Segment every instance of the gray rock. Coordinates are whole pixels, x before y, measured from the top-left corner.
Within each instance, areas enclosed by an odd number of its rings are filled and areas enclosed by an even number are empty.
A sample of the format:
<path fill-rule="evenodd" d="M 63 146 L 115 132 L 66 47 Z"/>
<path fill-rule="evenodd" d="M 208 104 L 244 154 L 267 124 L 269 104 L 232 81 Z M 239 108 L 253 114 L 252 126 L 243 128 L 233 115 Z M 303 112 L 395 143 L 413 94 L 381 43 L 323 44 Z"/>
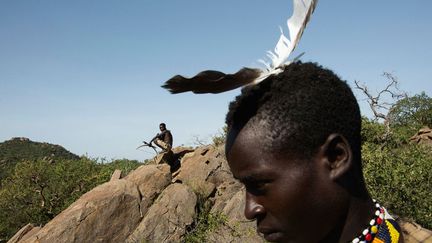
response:
<path fill-rule="evenodd" d="M 215 189 L 217 185 L 214 183 L 207 180 L 212 177 L 221 166 L 223 160 L 218 158 L 220 153 L 216 147 L 208 146 L 199 148 L 192 153 L 189 153 L 184 156 L 181 162 L 181 167 L 178 173 L 174 179 L 176 181 L 180 181 L 190 186 L 195 191 L 200 193 L 205 197 L 210 196 Z"/>
<path fill-rule="evenodd" d="M 116 180 L 101 185 L 88 192 L 47 224 L 37 233 L 28 239 L 20 242 L 39 242 L 43 243 L 62 242 L 123 242 L 126 238 L 135 228 L 141 219 L 139 207 L 140 199 L 140 194 L 135 184 L 126 180 Z"/>
<path fill-rule="evenodd" d="M 181 242 L 182 237 L 185 235 L 187 227 L 192 224 L 195 211 L 195 207 L 197 199 L 192 189 L 185 185 L 176 183 L 171 185 L 166 188 L 150 208 L 145 217 L 140 224 L 126 242 Z"/>
<path fill-rule="evenodd" d="M 27 225 L 21 228 L 8 242 L 9 243 L 16 243 L 20 241 L 23 241 L 29 238 L 35 234 L 41 229 L 40 227 L 36 227 L 32 224 L 27 224 Z"/>
<path fill-rule="evenodd" d="M 116 169 L 113 173 L 111 177 L 110 181 L 118 180 L 121 179 L 122 173 L 122 171 L 118 169 Z"/>
<path fill-rule="evenodd" d="M 146 214 L 149 207 L 153 202 L 156 197 L 160 194 L 165 187 L 169 185 L 171 181 L 171 177 L 170 168 L 168 165 L 144 165 L 139 167 L 124 178 L 124 179 L 134 183 L 137 186 L 142 198 L 140 204 L 141 216 L 144 216 Z"/>

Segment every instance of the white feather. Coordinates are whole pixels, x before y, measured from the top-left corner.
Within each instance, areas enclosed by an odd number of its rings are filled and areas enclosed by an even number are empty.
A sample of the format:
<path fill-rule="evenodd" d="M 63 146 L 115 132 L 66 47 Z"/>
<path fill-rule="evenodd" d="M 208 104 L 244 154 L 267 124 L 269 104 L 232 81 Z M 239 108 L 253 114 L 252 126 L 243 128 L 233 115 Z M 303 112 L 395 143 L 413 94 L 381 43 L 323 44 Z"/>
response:
<path fill-rule="evenodd" d="M 266 66 L 266 70 L 262 74 L 255 82 L 256 83 L 261 81 L 271 74 L 276 74 L 281 72 L 281 66 L 290 64 L 289 57 L 297 45 L 310 18 L 317 4 L 318 0 L 293 0 L 293 8 L 294 6 L 293 15 L 288 19 L 287 23 L 289 34 L 289 40 L 284 34 L 282 28 L 280 28 L 281 32 L 281 35 L 274 49 L 274 52 L 270 51 L 267 52 L 267 55 L 271 62 L 266 62 L 263 60 L 260 61 Z"/>
<path fill-rule="evenodd" d="M 266 68 L 266 70 L 270 70 L 271 68 L 269 64 L 264 60 L 263 59 L 259 59 L 258 62 L 259 62 L 265 66 Z"/>

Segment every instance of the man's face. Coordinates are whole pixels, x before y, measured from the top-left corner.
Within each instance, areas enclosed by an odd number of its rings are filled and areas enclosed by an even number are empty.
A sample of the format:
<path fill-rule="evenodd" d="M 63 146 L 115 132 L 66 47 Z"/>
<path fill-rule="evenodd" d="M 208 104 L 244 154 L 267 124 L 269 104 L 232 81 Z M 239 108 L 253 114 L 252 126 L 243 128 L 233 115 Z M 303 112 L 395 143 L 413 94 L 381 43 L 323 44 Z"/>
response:
<path fill-rule="evenodd" d="M 262 233 L 267 241 L 278 242 L 318 242 L 327 235 L 337 221 L 332 212 L 332 205 L 327 204 L 332 200 L 326 200 L 326 193 L 330 193 L 323 184 L 322 174 L 319 170 L 317 158 L 309 160 L 301 160 L 288 155 L 283 156 L 264 151 L 266 141 L 262 127 L 252 125 L 242 129 L 235 139 L 227 154 L 228 163 L 235 178 L 239 179 L 245 186 L 246 194 L 245 217 L 251 220 L 256 220 L 258 232 Z"/>
<path fill-rule="evenodd" d="M 161 131 L 165 131 L 166 129 L 167 128 L 163 125 L 161 125 L 159 126 L 160 130 Z"/>

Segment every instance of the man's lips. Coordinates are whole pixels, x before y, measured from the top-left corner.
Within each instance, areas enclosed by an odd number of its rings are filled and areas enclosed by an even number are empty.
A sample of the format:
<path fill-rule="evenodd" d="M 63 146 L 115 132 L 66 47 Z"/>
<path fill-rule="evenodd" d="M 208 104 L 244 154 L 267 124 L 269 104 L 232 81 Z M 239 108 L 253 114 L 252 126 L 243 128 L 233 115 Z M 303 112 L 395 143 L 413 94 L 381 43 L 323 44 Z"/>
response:
<path fill-rule="evenodd" d="M 279 231 L 273 229 L 265 228 L 258 228 L 258 232 L 262 234 L 267 241 L 272 242 L 277 242 L 281 240 L 283 236 L 283 233 Z"/>

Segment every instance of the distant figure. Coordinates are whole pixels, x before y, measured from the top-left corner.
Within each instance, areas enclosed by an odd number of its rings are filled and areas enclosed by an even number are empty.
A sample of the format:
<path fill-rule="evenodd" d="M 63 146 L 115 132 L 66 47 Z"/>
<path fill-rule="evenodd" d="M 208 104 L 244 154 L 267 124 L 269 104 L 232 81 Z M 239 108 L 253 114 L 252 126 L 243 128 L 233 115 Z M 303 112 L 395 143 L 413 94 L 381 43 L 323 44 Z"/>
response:
<path fill-rule="evenodd" d="M 171 151 L 173 140 L 173 139 L 172 135 L 170 131 L 166 129 L 166 125 L 165 123 L 161 123 L 159 126 L 159 128 L 161 132 L 157 134 L 156 135 L 150 142 L 150 145 L 153 141 L 155 145 L 156 145 L 164 151 L 162 152 L 167 152 Z"/>

